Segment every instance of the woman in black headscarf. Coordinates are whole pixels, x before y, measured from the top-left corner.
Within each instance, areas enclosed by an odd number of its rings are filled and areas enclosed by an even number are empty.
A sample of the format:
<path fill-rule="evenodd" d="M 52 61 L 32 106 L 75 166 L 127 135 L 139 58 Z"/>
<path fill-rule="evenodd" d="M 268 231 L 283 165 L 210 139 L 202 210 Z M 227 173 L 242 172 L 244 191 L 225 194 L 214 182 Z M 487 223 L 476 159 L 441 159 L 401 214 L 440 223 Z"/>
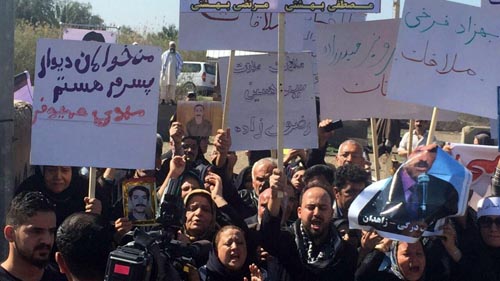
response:
<path fill-rule="evenodd" d="M 200 275 L 200 280 L 205 281 L 216 281 L 251 280 L 266 280 L 266 272 L 262 270 L 262 271 L 254 264 L 250 264 L 247 252 L 247 246 L 245 234 L 240 228 L 232 225 L 228 225 L 219 230 L 214 240 L 214 249 L 210 252 L 207 264 L 199 269 Z"/>

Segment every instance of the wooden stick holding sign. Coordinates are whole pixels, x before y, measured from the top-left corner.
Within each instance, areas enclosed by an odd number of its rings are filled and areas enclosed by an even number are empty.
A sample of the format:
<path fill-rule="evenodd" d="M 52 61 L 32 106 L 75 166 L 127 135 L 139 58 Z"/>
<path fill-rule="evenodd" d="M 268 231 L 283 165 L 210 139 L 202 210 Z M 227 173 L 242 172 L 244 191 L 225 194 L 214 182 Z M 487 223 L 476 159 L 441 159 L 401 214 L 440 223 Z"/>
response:
<path fill-rule="evenodd" d="M 407 157 L 412 153 L 413 137 L 413 132 L 415 124 L 414 120 L 412 118 L 409 123 L 409 128 L 408 133 L 409 131 L 408 146 L 407 153 L 406 157 Z"/>
<path fill-rule="evenodd" d="M 88 197 L 91 198 L 95 198 L 96 184 L 96 168 L 94 167 L 89 167 L 89 186 Z"/>
<path fill-rule="evenodd" d="M 226 129 L 228 126 L 228 117 L 232 86 L 232 77 L 234 66 L 234 64 L 235 50 L 231 50 L 230 57 L 229 56 L 228 70 L 226 80 L 226 87 L 224 99 L 223 117 L 222 120 L 222 129 Z"/>
<path fill-rule="evenodd" d="M 437 107 L 434 107 L 430 126 L 426 145 L 433 143 L 432 139 L 433 140 L 437 123 L 437 119 L 439 111 Z"/>
<path fill-rule="evenodd" d="M 284 174 L 283 159 L 283 149 L 284 127 L 284 76 L 285 54 L 285 13 L 278 13 L 278 55 L 277 90 L 277 155 L 278 167 Z M 278 194 L 279 199 L 283 197 L 283 193 L 281 190 Z"/>
<path fill-rule="evenodd" d="M 378 143 L 377 139 L 378 139 L 377 135 L 376 124 L 375 118 L 370 118 L 371 126 L 372 138 L 373 154 L 373 158 L 374 158 L 372 162 L 374 165 L 375 175 L 375 179 L 377 182 L 380 178 L 380 165 L 378 159 L 379 161 Z"/>

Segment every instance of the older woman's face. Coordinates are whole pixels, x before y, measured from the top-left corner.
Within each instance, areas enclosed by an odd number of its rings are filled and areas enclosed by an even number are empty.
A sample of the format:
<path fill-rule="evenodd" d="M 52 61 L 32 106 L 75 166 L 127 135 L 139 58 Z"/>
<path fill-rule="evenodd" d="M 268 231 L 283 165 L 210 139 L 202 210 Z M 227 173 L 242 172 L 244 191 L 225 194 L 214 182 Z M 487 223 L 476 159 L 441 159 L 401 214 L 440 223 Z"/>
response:
<path fill-rule="evenodd" d="M 67 166 L 44 166 L 44 180 L 47 188 L 51 191 L 55 193 L 59 193 L 63 191 L 69 187 L 71 181 L 72 175 L 72 171 L 71 167 Z"/>
<path fill-rule="evenodd" d="M 397 253 L 397 261 L 402 274 L 405 278 L 405 280 L 412 281 L 419 280 L 422 276 L 425 270 L 426 262 L 424 251 L 421 243 L 417 242 L 412 244 L 403 242 L 400 242 L 398 246 Z"/>
<path fill-rule="evenodd" d="M 245 262 L 247 255 L 247 248 L 245 239 L 243 234 L 240 230 L 236 229 L 228 229 L 221 233 L 217 246 L 217 255 L 221 263 L 227 268 L 233 271 L 241 269 Z"/>
<path fill-rule="evenodd" d="M 200 236 L 206 233 L 209 229 L 214 219 L 213 217 L 211 204 L 208 199 L 204 196 L 200 195 L 195 195 L 191 198 L 190 198 L 186 205 L 186 221 L 185 225 L 187 232 L 191 235 L 196 236 Z"/>
<path fill-rule="evenodd" d="M 480 233 L 482 238 L 486 245 L 493 247 L 500 247 L 500 216 L 483 216 L 478 219 L 480 229 Z"/>

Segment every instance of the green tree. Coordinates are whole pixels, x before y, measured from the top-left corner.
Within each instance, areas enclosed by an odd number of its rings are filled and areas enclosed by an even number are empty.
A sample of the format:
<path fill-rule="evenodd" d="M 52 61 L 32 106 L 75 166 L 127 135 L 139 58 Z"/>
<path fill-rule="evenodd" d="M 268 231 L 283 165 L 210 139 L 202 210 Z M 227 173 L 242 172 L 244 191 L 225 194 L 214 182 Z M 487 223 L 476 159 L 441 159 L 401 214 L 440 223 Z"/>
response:
<path fill-rule="evenodd" d="M 92 5 L 89 3 L 81 3 L 73 1 L 63 1 L 58 3 L 55 7 L 55 12 L 56 16 L 60 22 L 70 24 L 86 24 L 96 26 L 101 26 L 104 24 L 104 20 L 100 16 L 92 14 Z"/>
<path fill-rule="evenodd" d="M 131 28 L 127 26 L 121 26 L 119 32 L 118 42 L 116 43 L 123 44 L 131 44 L 135 42 L 142 45 L 149 45 L 149 43 L 142 35 L 135 31 Z"/>
<path fill-rule="evenodd" d="M 177 43 L 178 35 L 178 31 L 174 24 L 172 24 L 167 27 L 165 26 L 162 27 L 162 31 L 155 33 L 148 33 L 147 38 L 148 42 L 152 45 L 159 46 L 163 49 L 167 49 L 169 46 L 169 42 L 172 41 L 176 41 Z"/>
<path fill-rule="evenodd" d="M 36 43 L 39 38 L 60 38 L 60 29 L 46 24 L 40 24 L 33 26 L 29 21 L 18 20 L 16 24 L 14 40 L 15 40 L 14 57 L 14 69 L 16 74 L 26 70 L 28 70 L 31 76 L 35 78 L 35 65 L 36 47 Z M 32 78 L 33 83 L 34 78 Z"/>
<path fill-rule="evenodd" d="M 29 23 L 34 26 L 47 24 L 51 26 L 58 26 L 58 22 L 55 15 L 55 4 L 54 0 L 15 0 L 16 18 L 21 19 Z"/>

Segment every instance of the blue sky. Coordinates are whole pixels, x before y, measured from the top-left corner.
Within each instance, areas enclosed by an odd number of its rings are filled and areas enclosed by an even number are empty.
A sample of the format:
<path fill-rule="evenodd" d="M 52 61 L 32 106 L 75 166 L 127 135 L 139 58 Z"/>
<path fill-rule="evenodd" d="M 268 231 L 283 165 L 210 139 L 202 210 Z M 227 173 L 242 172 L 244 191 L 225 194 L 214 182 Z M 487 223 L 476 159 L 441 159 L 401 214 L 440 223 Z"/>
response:
<path fill-rule="evenodd" d="M 171 24 L 179 25 L 179 4 L 181 0 L 89 0 L 75 0 L 79 2 L 91 4 L 93 13 L 99 15 L 104 19 L 106 24 L 118 26 L 126 25 L 131 27 L 135 30 L 140 32 L 147 31 L 156 31 L 160 30 L 162 26 L 167 26 Z M 392 4 L 393 0 L 382 0 L 382 13 L 369 15 L 370 20 L 392 18 Z M 482 0 L 454 0 L 452 1 L 479 6 Z M 404 4 L 404 0 L 402 0 L 402 5 Z"/>

